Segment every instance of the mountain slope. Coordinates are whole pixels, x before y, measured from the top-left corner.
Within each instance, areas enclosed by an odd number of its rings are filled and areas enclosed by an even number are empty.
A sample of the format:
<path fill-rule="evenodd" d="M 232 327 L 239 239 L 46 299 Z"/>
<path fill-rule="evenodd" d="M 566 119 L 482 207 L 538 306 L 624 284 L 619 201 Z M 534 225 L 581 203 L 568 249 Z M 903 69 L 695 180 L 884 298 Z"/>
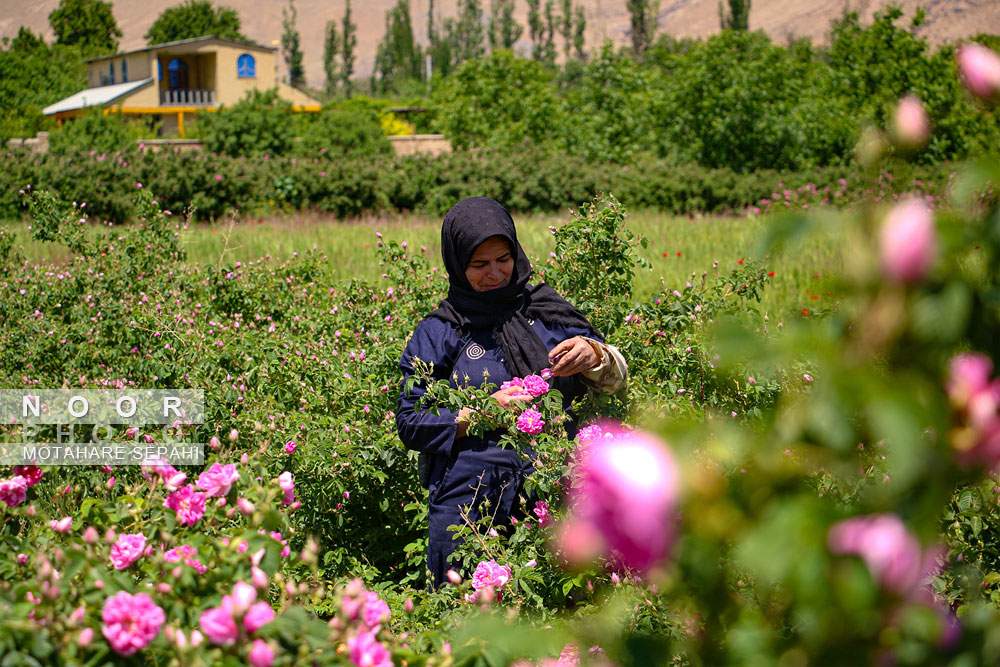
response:
<path fill-rule="evenodd" d="M 824 42 L 832 20 L 847 10 L 857 11 L 867 22 L 875 11 L 890 3 L 886 0 L 754 0 L 750 17 L 750 29 L 763 29 L 777 41 L 806 35 L 818 43 Z M 919 5 L 927 11 L 926 22 L 915 31 L 934 45 L 984 32 L 1000 34 L 1000 2 L 996 0 L 896 0 L 909 19 Z M 307 80 L 312 85 L 319 87 L 323 80 L 322 57 L 325 23 L 330 20 L 339 22 L 344 12 L 345 0 L 297 0 L 298 28 L 301 34 Z M 679 37 L 702 37 L 719 31 L 718 0 L 660 0 L 660 31 Z M 282 29 L 282 10 L 288 6 L 287 0 L 216 0 L 215 4 L 235 8 L 241 17 L 244 34 L 264 45 L 278 46 Z M 619 44 L 629 44 L 629 19 L 625 0 L 574 0 L 585 8 L 588 23 L 587 48 L 592 50 L 608 38 Z M 395 0 L 369 0 L 352 3 L 353 18 L 358 27 L 357 76 L 367 76 L 372 70 L 376 46 L 385 31 L 385 12 L 395 4 Z M 143 36 L 157 16 L 166 8 L 179 4 L 178 0 L 112 0 L 116 19 L 124 34 L 120 44 L 123 51 L 146 46 Z M 0 37 L 13 37 L 22 24 L 43 34 L 48 42 L 53 38 L 48 22 L 48 14 L 58 6 L 58 0 L 0 0 Z M 414 28 L 418 41 L 426 42 L 428 0 L 411 0 Z M 435 9 L 439 18 L 456 15 L 456 0 L 437 0 Z M 520 0 L 517 4 L 519 22 L 526 24 L 527 5 Z M 525 37 L 518 45 L 519 50 L 528 51 L 530 44 Z"/>

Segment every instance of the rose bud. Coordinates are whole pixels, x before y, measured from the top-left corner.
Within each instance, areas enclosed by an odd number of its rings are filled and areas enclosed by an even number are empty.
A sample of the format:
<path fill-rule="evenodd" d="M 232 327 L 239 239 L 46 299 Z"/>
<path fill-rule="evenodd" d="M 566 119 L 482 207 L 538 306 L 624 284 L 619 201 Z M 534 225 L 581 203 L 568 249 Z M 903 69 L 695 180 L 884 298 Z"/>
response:
<path fill-rule="evenodd" d="M 937 243 L 936 230 L 930 207 L 921 199 L 911 197 L 900 202 L 890 211 L 882 227 L 880 239 L 880 256 L 883 273 L 890 281 L 901 283 L 911 283 L 919 281 L 930 271 L 937 254 Z"/>
<path fill-rule="evenodd" d="M 1000 56 L 995 51 L 976 43 L 967 43 L 959 47 L 957 54 L 958 65 L 965 86 L 976 96 L 987 101 L 995 100 L 1000 94 Z"/>

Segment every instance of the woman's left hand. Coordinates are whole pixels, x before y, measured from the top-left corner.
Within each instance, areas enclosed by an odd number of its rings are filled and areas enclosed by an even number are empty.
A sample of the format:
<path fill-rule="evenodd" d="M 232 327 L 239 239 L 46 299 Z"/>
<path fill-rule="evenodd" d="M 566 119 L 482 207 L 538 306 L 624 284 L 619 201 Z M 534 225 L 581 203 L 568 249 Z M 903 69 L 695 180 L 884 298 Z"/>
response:
<path fill-rule="evenodd" d="M 552 375 L 558 377 L 571 376 L 577 373 L 594 368 L 600 363 L 600 358 L 590 343 L 579 335 L 561 342 L 550 351 L 548 356 Z"/>

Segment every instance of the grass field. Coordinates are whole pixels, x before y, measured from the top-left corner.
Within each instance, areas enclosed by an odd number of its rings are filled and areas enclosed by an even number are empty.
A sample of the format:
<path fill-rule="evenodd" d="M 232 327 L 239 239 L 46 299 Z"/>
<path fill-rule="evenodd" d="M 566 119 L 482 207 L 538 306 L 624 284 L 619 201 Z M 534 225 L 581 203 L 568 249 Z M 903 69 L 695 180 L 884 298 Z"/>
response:
<path fill-rule="evenodd" d="M 190 264 L 212 264 L 245 262 L 269 256 L 277 260 L 316 247 L 329 257 L 332 275 L 337 279 L 363 278 L 374 279 L 381 273 L 374 250 L 377 230 L 388 239 L 408 242 L 411 249 L 424 251 L 434 265 L 440 265 L 439 244 L 440 220 L 414 216 L 344 221 L 297 215 L 293 217 L 197 225 L 182 232 Z M 629 214 L 628 227 L 649 240 L 648 248 L 642 253 L 653 265 L 650 271 L 641 270 L 636 279 L 635 295 L 639 300 L 651 295 L 662 283 L 673 290 L 704 271 L 712 272 L 713 263 L 718 261 L 720 271 L 729 271 L 739 259 L 753 256 L 767 228 L 770 218 L 707 217 L 691 219 L 650 211 L 640 211 Z M 773 317 L 829 305 L 828 277 L 839 270 L 841 263 L 839 249 L 831 242 L 816 240 L 778 257 L 768 258 L 768 269 L 774 272 L 763 303 L 764 309 Z M 543 262 L 554 245 L 549 227 L 570 219 L 569 212 L 563 216 L 529 216 L 516 218 L 521 242 L 532 261 Z M 69 257 L 64 247 L 31 241 L 25 222 L 12 225 L 30 262 L 63 264 Z"/>

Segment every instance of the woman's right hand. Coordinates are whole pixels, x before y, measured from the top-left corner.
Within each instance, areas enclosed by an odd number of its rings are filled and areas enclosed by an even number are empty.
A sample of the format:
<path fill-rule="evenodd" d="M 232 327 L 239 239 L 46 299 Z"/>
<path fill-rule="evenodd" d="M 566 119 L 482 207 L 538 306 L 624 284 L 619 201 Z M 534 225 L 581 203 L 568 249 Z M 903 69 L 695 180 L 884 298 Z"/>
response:
<path fill-rule="evenodd" d="M 533 397 L 521 387 L 513 386 L 505 389 L 498 390 L 491 395 L 500 405 L 506 408 L 510 407 L 511 403 L 516 402 L 530 401 Z"/>

